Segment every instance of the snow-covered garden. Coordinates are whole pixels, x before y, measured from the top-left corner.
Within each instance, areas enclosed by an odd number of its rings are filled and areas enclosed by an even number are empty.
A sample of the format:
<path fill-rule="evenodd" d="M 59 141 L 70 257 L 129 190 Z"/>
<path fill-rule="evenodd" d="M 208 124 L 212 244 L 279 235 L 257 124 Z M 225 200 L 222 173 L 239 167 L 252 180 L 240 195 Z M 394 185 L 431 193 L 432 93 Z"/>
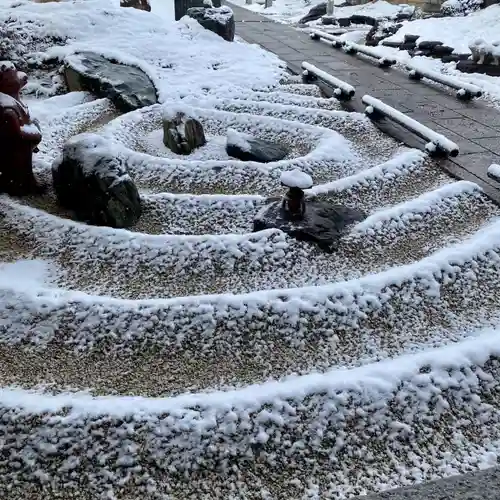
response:
<path fill-rule="evenodd" d="M 403 147 L 382 133 L 362 114 L 345 112 L 338 101 L 324 97 L 317 87 L 285 73 L 283 62 L 256 46 L 224 40 L 186 16 L 177 23 L 162 0 L 151 0 L 152 12 L 120 7 L 118 0 L 84 0 L 38 3 L 28 0 L 0 0 L 1 55 L 30 78 L 21 97 L 35 120 L 23 132 L 43 134 L 34 154 L 33 172 L 40 190 L 26 196 L 0 195 L 0 497 L 11 500 L 69 498 L 99 499 L 345 498 L 495 465 L 500 448 L 499 321 L 500 211 L 474 183 L 450 179 L 425 152 Z M 336 240 L 329 250 L 296 236 L 306 224 L 253 231 L 270 206 L 278 212 L 295 200 L 284 187 L 299 196 L 300 209 L 320 221 L 327 207 L 341 215 L 357 213 L 347 226 L 327 234 Z M 144 87 L 124 97 L 118 81 L 126 67 Z M 111 205 L 79 213 L 100 200 L 92 194 L 103 186 L 116 195 Z M 103 213 L 125 202 L 130 203 L 120 224 Z M 72 90 L 75 74 L 86 78 L 94 91 Z M 197 143 L 175 139 L 195 133 Z"/>

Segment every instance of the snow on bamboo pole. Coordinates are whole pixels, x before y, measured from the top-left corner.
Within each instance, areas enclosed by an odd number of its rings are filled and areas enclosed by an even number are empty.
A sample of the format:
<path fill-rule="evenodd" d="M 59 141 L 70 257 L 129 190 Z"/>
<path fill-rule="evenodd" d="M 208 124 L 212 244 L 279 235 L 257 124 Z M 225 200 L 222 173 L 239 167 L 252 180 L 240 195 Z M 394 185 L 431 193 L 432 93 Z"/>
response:
<path fill-rule="evenodd" d="M 448 86 L 457 90 L 456 96 L 460 99 L 470 99 L 473 97 L 480 97 L 482 93 L 481 89 L 475 85 L 460 81 L 456 78 L 451 76 L 442 74 L 435 71 L 415 67 L 408 64 L 407 69 L 410 71 L 409 78 L 419 80 L 424 77 L 437 82 Z"/>
<path fill-rule="evenodd" d="M 378 60 L 378 65 L 384 67 L 388 67 L 394 65 L 396 62 L 396 60 L 392 58 L 380 55 L 377 51 L 372 48 L 349 41 L 344 44 L 344 49 L 347 53 L 354 54 L 358 53 L 358 52 Z"/>
<path fill-rule="evenodd" d="M 344 42 L 337 37 L 329 33 L 318 30 L 313 30 L 310 34 L 310 38 L 314 40 L 320 40 L 329 43 L 334 47 L 339 48 L 343 46 Z"/>
<path fill-rule="evenodd" d="M 336 97 L 340 99 L 342 98 L 348 100 L 354 96 L 355 92 L 355 88 L 349 84 L 335 77 L 311 64 L 306 62 L 302 62 L 303 74 L 305 81 L 318 78 L 322 80 L 330 86 L 334 88 L 334 93 Z"/>
<path fill-rule="evenodd" d="M 488 176 L 499 182 L 500 182 L 500 165 L 496 164 L 491 164 L 488 168 Z"/>
<path fill-rule="evenodd" d="M 379 100 L 369 95 L 362 96 L 362 102 L 367 105 L 365 112 L 367 115 L 375 119 L 378 116 L 385 116 L 420 137 L 429 141 L 425 147 L 428 152 L 432 154 L 439 152 L 445 153 L 453 157 L 457 156 L 459 152 L 458 146 L 443 135 L 437 133 L 431 129 Z"/>

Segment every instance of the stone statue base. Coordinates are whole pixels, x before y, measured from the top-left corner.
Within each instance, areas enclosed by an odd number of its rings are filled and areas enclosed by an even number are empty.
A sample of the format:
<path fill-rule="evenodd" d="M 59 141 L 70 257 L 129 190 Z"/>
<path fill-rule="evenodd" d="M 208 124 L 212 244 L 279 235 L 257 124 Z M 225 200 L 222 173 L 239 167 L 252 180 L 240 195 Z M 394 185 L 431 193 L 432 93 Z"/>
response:
<path fill-rule="evenodd" d="M 356 222 L 363 220 L 366 216 L 363 212 L 340 205 L 335 205 L 317 201 L 306 201 L 304 215 L 299 219 L 293 219 L 285 209 L 282 198 L 276 198 L 260 211 L 254 221 L 254 232 L 272 228 L 279 229 L 300 241 L 308 241 L 316 243 L 322 250 L 331 253 L 337 250 L 339 242 L 347 227 Z"/>

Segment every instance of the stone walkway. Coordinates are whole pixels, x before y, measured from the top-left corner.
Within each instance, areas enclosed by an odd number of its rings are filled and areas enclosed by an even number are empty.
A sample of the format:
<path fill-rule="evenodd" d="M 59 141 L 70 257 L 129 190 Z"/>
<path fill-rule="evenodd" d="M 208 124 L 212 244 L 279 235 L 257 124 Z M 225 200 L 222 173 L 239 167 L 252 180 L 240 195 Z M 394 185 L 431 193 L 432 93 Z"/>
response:
<path fill-rule="evenodd" d="M 487 168 L 492 163 L 500 163 L 500 111 L 485 105 L 479 101 L 461 102 L 449 91 L 428 83 L 411 81 L 405 73 L 394 68 L 383 69 L 365 57 L 346 54 L 342 49 L 335 49 L 319 41 L 312 41 L 308 35 L 288 25 L 277 23 L 268 18 L 227 2 L 234 11 L 236 22 L 236 34 L 249 43 L 255 43 L 274 53 L 287 63 L 289 70 L 294 73 L 300 73 L 302 61 L 307 61 L 356 87 L 356 97 L 347 105 L 350 110 L 364 112 L 365 106 L 360 102 L 363 94 L 369 94 L 379 99 L 414 118 L 458 144 L 460 151 L 459 157 L 441 161 L 441 166 L 453 176 L 478 183 L 492 199 L 500 204 L 500 184 L 487 176 Z M 383 130 L 409 146 L 422 148 L 424 141 L 389 120 L 382 120 L 379 125 Z"/>

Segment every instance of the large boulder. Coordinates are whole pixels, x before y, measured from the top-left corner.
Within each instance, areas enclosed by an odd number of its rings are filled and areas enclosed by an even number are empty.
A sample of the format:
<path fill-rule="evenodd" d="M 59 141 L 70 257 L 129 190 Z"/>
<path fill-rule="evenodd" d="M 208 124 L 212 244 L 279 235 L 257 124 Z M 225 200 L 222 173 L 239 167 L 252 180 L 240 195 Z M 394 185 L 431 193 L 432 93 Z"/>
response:
<path fill-rule="evenodd" d="M 110 99 L 120 111 L 126 112 L 155 104 L 157 100 L 156 88 L 151 80 L 141 69 L 114 61 L 92 52 L 86 51 L 71 55 L 65 58 L 64 74 L 67 85 L 70 91 L 89 91 L 100 97 L 105 97 Z"/>
<path fill-rule="evenodd" d="M 197 7 L 188 9 L 187 14 L 190 17 L 194 19 L 205 28 L 215 33 L 227 41 L 233 41 L 235 34 L 235 23 L 233 11 L 227 6 L 222 7 L 208 8 Z"/>
<path fill-rule="evenodd" d="M 166 147 L 178 154 L 188 155 L 196 148 L 204 145 L 206 141 L 202 124 L 194 118 L 189 116 L 184 111 L 170 110 L 165 110 L 163 117 L 163 141 Z"/>
<path fill-rule="evenodd" d="M 245 161 L 251 161 L 263 163 L 275 162 L 284 159 L 289 152 L 287 148 L 272 142 L 254 137 L 248 134 L 245 134 L 229 128 L 227 135 L 227 140 L 226 151 L 229 156 Z"/>
<path fill-rule="evenodd" d="M 378 22 L 379 21 L 375 18 L 370 16 L 355 14 L 350 17 L 350 22 L 351 24 L 360 25 L 364 25 L 377 26 Z"/>
<path fill-rule="evenodd" d="M 123 228 L 129 227 L 137 221 L 142 213 L 141 202 L 138 191 L 121 160 L 110 154 L 106 139 L 94 134 L 81 134 L 69 140 L 64 146 L 62 155 L 54 163 L 52 167 L 53 182 L 58 201 L 61 206 L 74 212 L 77 219 L 92 224 Z"/>
<path fill-rule="evenodd" d="M 316 5 L 312 7 L 309 11 L 304 17 L 300 19 L 299 24 L 305 24 L 312 21 L 319 19 L 327 13 L 327 3 L 323 2 Z"/>
<path fill-rule="evenodd" d="M 151 6 L 149 2 L 149 0 L 120 0 L 120 7 L 135 8 L 141 10 L 148 11 L 146 12 L 151 12 Z"/>

